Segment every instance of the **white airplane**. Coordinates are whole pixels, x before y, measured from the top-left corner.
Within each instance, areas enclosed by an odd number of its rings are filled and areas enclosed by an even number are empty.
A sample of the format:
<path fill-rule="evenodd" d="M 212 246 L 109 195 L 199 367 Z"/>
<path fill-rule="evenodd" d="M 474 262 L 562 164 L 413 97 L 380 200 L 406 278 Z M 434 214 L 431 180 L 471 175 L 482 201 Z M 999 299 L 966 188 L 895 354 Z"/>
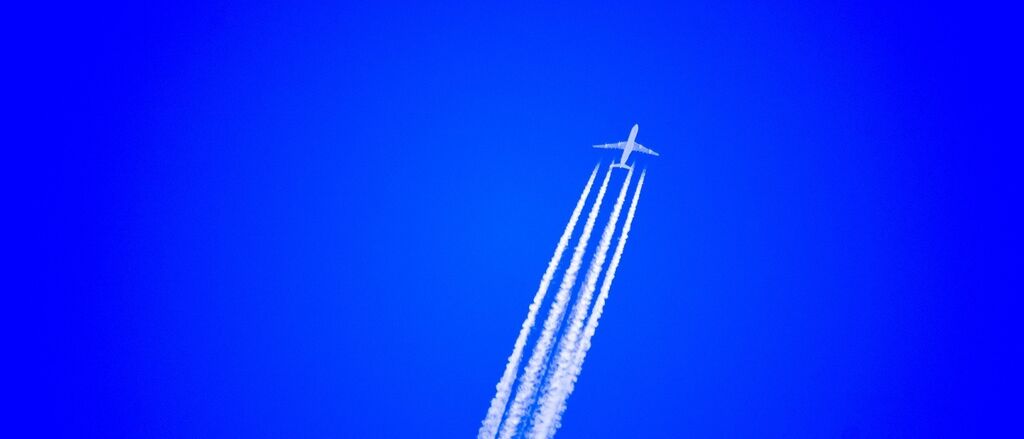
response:
<path fill-rule="evenodd" d="M 622 142 L 597 145 L 593 145 L 594 148 L 613 149 L 619 149 L 623 150 L 619 163 L 613 163 L 611 167 L 616 167 L 630 169 L 632 168 L 625 163 L 629 156 L 633 151 L 637 151 L 659 157 L 658 153 L 635 142 L 639 127 L 636 123 L 631 130 L 628 139 Z"/>

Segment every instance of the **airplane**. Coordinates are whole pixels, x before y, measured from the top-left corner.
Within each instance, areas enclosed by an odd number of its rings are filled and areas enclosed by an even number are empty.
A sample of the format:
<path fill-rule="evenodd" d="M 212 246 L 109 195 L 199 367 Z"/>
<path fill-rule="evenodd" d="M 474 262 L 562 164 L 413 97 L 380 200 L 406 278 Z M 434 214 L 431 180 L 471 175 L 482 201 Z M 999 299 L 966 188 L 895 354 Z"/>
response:
<path fill-rule="evenodd" d="M 637 123 L 631 129 L 628 140 L 621 142 L 597 145 L 593 145 L 594 148 L 613 149 L 619 149 L 623 150 L 620 161 L 611 165 L 612 168 L 616 168 L 632 169 L 626 162 L 629 156 L 633 151 L 637 151 L 659 157 L 658 153 L 635 142 L 639 127 Z"/>

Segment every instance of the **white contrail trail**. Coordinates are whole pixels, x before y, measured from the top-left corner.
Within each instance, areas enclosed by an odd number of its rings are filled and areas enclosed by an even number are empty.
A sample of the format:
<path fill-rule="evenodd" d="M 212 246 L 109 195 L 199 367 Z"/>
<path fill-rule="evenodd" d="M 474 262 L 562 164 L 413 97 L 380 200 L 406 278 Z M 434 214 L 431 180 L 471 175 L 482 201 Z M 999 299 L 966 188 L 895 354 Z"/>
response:
<path fill-rule="evenodd" d="M 610 166 L 599 190 L 569 264 L 563 277 L 558 291 L 552 304 L 541 333 L 535 345 L 523 374 L 514 399 L 504 423 L 501 427 L 499 438 L 504 439 L 509 439 L 516 433 L 522 418 L 529 404 L 533 400 L 541 370 L 551 345 L 555 333 L 560 322 L 581 264 L 582 257 L 584 253 L 604 196 L 611 173 Z"/>
<path fill-rule="evenodd" d="M 632 179 L 633 171 L 631 168 L 624 180 L 615 204 L 604 229 L 570 316 L 569 326 L 561 338 L 551 373 L 538 404 L 537 410 L 527 437 L 532 438 L 539 432 L 546 432 L 554 418 L 558 403 L 557 398 L 569 380 L 567 376 L 571 372 L 573 358 L 578 342 L 605 260 Z"/>
<path fill-rule="evenodd" d="M 646 170 L 641 175 L 634 193 L 629 210 L 614 253 L 602 284 L 592 312 L 588 319 L 587 324 L 573 358 L 572 367 L 567 376 L 568 380 L 566 385 L 560 387 L 560 394 L 555 397 L 556 404 L 553 419 L 548 425 L 548 431 L 537 431 L 537 437 L 550 438 L 560 425 L 560 420 L 565 408 L 566 400 L 573 390 L 582 368 L 583 363 L 598 325 L 606 301 L 626 244 L 644 181 Z"/>
<path fill-rule="evenodd" d="M 492 400 L 486 416 L 478 433 L 478 439 L 493 439 L 496 433 L 507 404 L 528 336 L 534 325 L 538 311 L 541 305 L 579 218 L 590 192 L 598 170 L 599 164 L 593 170 L 583 190 L 544 273 L 539 286 L 517 338 L 503 374 L 499 382 L 496 386 L 496 393 Z"/>

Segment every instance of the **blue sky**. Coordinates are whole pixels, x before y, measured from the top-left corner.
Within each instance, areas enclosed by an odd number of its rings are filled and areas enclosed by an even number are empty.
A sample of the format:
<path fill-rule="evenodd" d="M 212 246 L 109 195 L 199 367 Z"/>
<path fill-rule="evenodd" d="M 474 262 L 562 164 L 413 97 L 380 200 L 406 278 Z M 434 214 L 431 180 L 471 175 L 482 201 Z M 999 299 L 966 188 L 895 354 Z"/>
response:
<path fill-rule="evenodd" d="M 639 122 L 639 141 L 662 155 L 636 158 L 648 174 L 634 226 L 604 317 L 558 437 L 1005 437 L 1020 433 L 1019 291 L 1018 132 L 1014 34 L 1009 11 L 932 4 L 611 3 L 503 6 L 463 4 L 348 3 L 279 5 L 175 2 L 142 6 L 111 4 L 29 13 L 26 26 L 14 27 L 15 56 L 31 69 L 15 69 L 19 114 L 34 139 L 14 156 L 10 182 L 18 280 L 9 331 L 15 351 L 17 409 L 30 433 L 104 437 L 472 437 L 477 430 L 546 262 L 590 170 L 616 156 L 588 145 L 620 140 Z"/>

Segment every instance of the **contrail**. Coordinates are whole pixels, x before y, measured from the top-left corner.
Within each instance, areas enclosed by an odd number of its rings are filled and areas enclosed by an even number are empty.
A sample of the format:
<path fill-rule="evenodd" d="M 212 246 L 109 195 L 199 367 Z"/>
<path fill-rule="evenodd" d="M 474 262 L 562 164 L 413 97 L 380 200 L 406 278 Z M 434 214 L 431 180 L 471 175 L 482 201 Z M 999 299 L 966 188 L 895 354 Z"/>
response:
<path fill-rule="evenodd" d="M 492 400 L 486 416 L 478 433 L 478 439 L 493 439 L 496 433 L 506 407 L 528 336 L 534 325 L 539 308 L 542 303 L 557 268 L 591 190 L 599 165 L 594 168 L 588 180 L 565 228 L 559 240 L 553 255 L 543 275 L 539 286 L 517 338 L 503 374 L 499 382 L 496 386 L 496 393 Z"/>
<path fill-rule="evenodd" d="M 560 425 L 560 420 L 565 408 L 566 400 L 573 390 L 582 368 L 585 357 L 589 349 L 606 301 L 629 234 L 645 177 L 646 170 L 641 175 L 634 193 L 629 210 L 614 253 L 610 263 L 592 312 L 588 320 L 578 347 L 575 351 L 570 372 L 567 376 L 567 383 L 559 387 L 560 393 L 552 397 L 556 404 L 552 420 L 547 425 L 547 430 L 540 430 L 536 427 L 532 433 L 536 437 L 550 438 Z"/>
<path fill-rule="evenodd" d="M 540 372 L 553 340 L 554 334 L 565 310 L 566 304 L 580 267 L 582 258 L 584 253 L 604 196 L 611 173 L 612 168 L 609 167 L 599 190 L 569 264 L 544 324 L 543 330 L 536 343 L 524 372 L 513 402 L 504 423 L 501 427 L 500 434 L 500 439 L 510 439 L 516 432 L 527 407 L 534 397 Z"/>
<path fill-rule="evenodd" d="M 605 260 L 632 179 L 633 171 L 631 168 L 624 180 L 617 199 L 604 229 L 572 311 L 569 325 L 559 343 L 558 353 L 555 360 L 554 367 L 540 400 L 536 414 L 533 418 L 533 425 L 526 437 L 535 438 L 538 432 L 546 432 L 554 418 L 558 403 L 557 399 L 568 382 L 568 375 L 572 368 L 573 356 L 577 349 L 579 339 Z"/>

